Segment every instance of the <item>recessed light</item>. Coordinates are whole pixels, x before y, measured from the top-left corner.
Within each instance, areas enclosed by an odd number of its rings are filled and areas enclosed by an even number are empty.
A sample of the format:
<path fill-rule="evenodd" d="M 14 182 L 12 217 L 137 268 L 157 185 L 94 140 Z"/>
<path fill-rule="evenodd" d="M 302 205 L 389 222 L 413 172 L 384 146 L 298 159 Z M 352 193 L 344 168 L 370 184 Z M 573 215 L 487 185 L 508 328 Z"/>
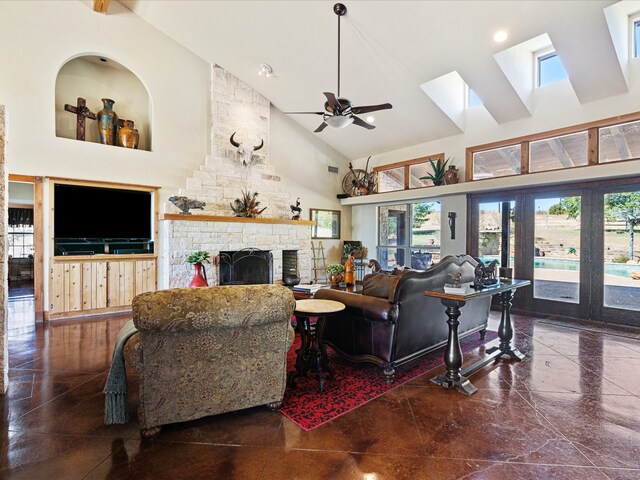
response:
<path fill-rule="evenodd" d="M 259 75 L 267 78 L 273 75 L 273 70 L 271 66 L 263 63 L 259 65 L 258 75 L 259 73 Z"/>
<path fill-rule="evenodd" d="M 370 123 L 374 123 L 375 121 L 375 117 L 373 116 L 367 116 L 366 119 L 367 122 Z"/>
<path fill-rule="evenodd" d="M 504 42 L 507 39 L 508 35 L 506 31 L 501 30 L 501 31 L 496 32 L 494 35 L 494 41 L 498 43 Z"/>

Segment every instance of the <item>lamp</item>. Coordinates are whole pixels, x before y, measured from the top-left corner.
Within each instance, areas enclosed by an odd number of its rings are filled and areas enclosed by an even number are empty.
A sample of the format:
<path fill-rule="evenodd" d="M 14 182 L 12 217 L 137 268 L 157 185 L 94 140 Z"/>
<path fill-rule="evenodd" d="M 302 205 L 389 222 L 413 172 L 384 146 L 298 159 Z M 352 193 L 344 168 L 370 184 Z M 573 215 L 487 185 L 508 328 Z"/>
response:
<path fill-rule="evenodd" d="M 335 128 L 343 128 L 351 124 L 354 120 L 351 115 L 347 116 L 337 115 L 338 116 L 325 115 L 324 122 L 328 125 Z"/>

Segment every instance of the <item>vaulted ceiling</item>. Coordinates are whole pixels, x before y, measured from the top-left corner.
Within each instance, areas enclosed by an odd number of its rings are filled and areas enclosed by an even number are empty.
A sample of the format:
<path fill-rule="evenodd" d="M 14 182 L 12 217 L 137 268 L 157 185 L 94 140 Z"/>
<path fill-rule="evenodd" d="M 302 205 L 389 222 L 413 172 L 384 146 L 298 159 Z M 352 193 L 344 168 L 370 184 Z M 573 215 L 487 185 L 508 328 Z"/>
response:
<path fill-rule="evenodd" d="M 355 126 L 339 129 L 327 128 L 317 135 L 342 154 L 353 159 L 421 143 L 460 133 L 460 128 L 419 86 L 454 71 L 476 92 L 493 118 L 500 124 L 533 115 L 493 55 L 547 33 L 561 58 L 576 96 L 582 104 L 627 91 L 627 87 L 603 11 L 612 1 L 344 1 L 348 11 L 342 22 L 341 96 L 349 98 L 355 106 L 390 102 L 394 109 L 374 113 L 376 129 L 371 131 Z M 325 100 L 322 91 L 337 92 L 337 17 L 333 12 L 334 1 L 176 1 L 122 0 L 123 5 L 207 61 L 221 66 L 269 99 L 281 111 L 321 111 Z M 313 115 L 293 115 L 292 119 L 311 132 L 320 124 L 321 117 Z M 267 79 L 256 74 L 261 62 L 273 66 L 274 75 Z M 497 44 L 492 38 L 497 30 L 508 31 L 508 39 Z"/>

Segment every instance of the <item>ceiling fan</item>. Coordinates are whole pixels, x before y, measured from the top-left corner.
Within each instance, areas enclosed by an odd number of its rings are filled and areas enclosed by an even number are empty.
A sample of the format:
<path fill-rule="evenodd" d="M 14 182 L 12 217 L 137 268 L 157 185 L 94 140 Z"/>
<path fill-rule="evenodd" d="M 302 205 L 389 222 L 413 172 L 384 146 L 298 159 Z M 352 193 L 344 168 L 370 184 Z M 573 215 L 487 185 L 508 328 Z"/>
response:
<path fill-rule="evenodd" d="M 347 11 L 346 6 L 340 3 L 336 3 L 333 8 L 334 13 L 338 16 L 338 82 L 337 95 L 330 92 L 323 92 L 327 100 L 324 105 L 325 112 L 284 112 L 287 114 L 313 114 L 323 116 L 323 121 L 314 132 L 319 133 L 328 126 L 336 128 L 343 128 L 352 123 L 359 126 L 369 129 L 374 129 L 374 126 L 355 115 L 393 108 L 390 103 L 386 103 L 377 105 L 361 106 L 353 106 L 350 100 L 340 96 L 340 17 L 345 15 Z"/>

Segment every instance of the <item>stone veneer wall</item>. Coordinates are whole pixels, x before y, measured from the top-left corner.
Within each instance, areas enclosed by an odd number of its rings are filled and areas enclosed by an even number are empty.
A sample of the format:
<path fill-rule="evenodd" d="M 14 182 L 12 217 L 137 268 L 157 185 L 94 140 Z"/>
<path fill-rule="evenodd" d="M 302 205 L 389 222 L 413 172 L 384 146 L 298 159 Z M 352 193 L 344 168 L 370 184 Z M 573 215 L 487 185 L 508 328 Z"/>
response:
<path fill-rule="evenodd" d="M 186 188 L 179 190 L 178 194 L 206 202 L 205 210 L 192 213 L 225 216 L 234 216 L 229 204 L 241 196 L 241 189 L 259 193 L 260 207 L 268 207 L 259 217 L 287 219 L 291 216 L 289 205 L 295 203 L 274 166 L 270 165 L 270 101 L 221 68 L 214 65 L 211 71 L 211 115 L 210 154 L 187 181 Z M 272 251 L 274 263 L 274 282 L 282 279 L 282 250 L 298 250 L 298 266 L 302 282 L 308 282 L 313 278 L 311 264 L 311 226 L 305 225 L 187 221 L 164 221 L 162 232 L 164 243 L 167 247 L 161 259 L 170 288 L 188 286 L 193 273 L 192 267 L 184 263 L 184 259 L 191 251 L 204 250 L 215 256 L 221 251 L 253 247 Z M 230 142 L 230 137 L 235 132 L 235 141 L 258 145 L 263 139 L 264 147 L 254 153 L 252 164 L 245 166 L 238 160 L 237 149 Z M 210 286 L 217 282 L 217 271 L 209 264 L 206 268 Z M 178 208 L 167 202 L 164 209 L 168 213 L 178 213 Z"/>
<path fill-rule="evenodd" d="M 8 230 L 7 190 L 7 175 L 5 157 L 5 107 L 0 105 L 0 209 L 3 213 L 0 223 L 0 370 L 0 393 L 4 393 L 8 386 L 8 349 L 7 326 L 8 317 L 7 312 L 7 264 L 6 235 Z"/>
<path fill-rule="evenodd" d="M 282 279 L 282 250 L 298 250 L 298 267 L 302 283 L 308 283 L 313 279 L 310 254 L 311 242 L 311 227 L 307 225 L 219 222 L 213 222 L 172 220 L 165 222 L 164 234 L 168 237 L 164 239 L 168 247 L 167 251 L 169 278 L 169 288 L 187 287 L 193 276 L 193 266 L 184 263 L 184 258 L 192 251 L 202 250 L 210 252 L 213 257 L 221 251 L 233 251 L 248 247 L 270 250 L 273 255 L 274 283 Z M 210 286 L 218 284 L 217 269 L 211 264 L 205 266 Z"/>

